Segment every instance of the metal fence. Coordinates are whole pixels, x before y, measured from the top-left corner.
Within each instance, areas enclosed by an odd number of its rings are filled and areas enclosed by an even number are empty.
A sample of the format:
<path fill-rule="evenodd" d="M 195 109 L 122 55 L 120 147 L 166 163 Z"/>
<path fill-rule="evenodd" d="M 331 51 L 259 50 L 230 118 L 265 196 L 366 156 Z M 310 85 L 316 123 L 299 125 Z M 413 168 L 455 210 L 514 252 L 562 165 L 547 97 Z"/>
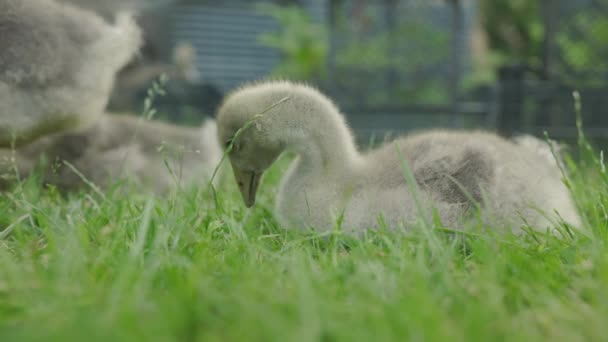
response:
<path fill-rule="evenodd" d="M 536 65 L 530 63 L 505 65 L 500 69 L 498 87 L 501 119 L 498 126 L 504 131 L 525 131 L 535 133 L 546 131 L 554 136 L 562 138 L 572 138 L 577 135 L 576 122 L 577 114 L 582 120 L 587 136 L 604 140 L 608 139 L 608 96 L 608 1 L 602 0 L 557 1 L 541 0 L 538 8 L 543 30 L 540 48 L 541 61 Z M 580 113 L 576 113 L 573 95 L 574 90 L 580 93 L 582 109 Z"/>
<path fill-rule="evenodd" d="M 522 27 L 502 27 L 504 31 L 522 29 L 521 38 L 514 34 L 504 40 L 523 40 L 506 47 L 514 50 L 502 64 L 495 67 L 494 81 L 476 85 L 469 82 L 475 75 L 475 40 L 484 28 L 479 23 L 495 18 L 482 18 L 481 1 L 451 0 L 440 1 L 396 0 L 372 1 L 339 0 L 331 2 L 331 51 L 329 63 L 332 77 L 327 89 L 347 107 L 355 128 L 365 136 L 381 133 L 389 129 L 407 130 L 425 127 L 484 127 L 498 130 L 507 135 L 518 133 L 548 134 L 557 138 L 568 139 L 577 136 L 576 117 L 580 113 L 588 137 L 608 139 L 608 115 L 605 111 L 608 103 L 608 0 L 531 0 L 529 25 L 538 25 L 527 32 Z M 581 94 L 582 112 L 576 113 L 572 94 L 576 90 Z"/>
<path fill-rule="evenodd" d="M 330 53 L 328 58 L 329 74 L 326 88 L 344 107 L 354 128 L 364 139 L 372 135 L 385 134 L 387 130 L 400 131 L 427 127 L 448 126 L 462 127 L 492 124 L 488 118 L 492 108 L 479 101 L 466 101 L 461 97 L 464 74 L 471 68 L 472 56 L 470 45 L 475 27 L 476 5 L 471 1 L 384 0 L 380 1 L 338 0 L 328 2 L 329 10 Z"/>
<path fill-rule="evenodd" d="M 533 0 L 526 2 L 471 0 L 302 0 L 296 1 L 184 0 L 175 7 L 172 17 L 174 43 L 187 40 L 197 48 L 199 69 L 204 80 L 225 91 L 242 82 L 267 76 L 282 59 L 280 52 L 260 44 L 259 36 L 265 32 L 281 30 L 279 23 L 255 10 L 257 3 L 299 4 L 320 25 L 327 28 L 328 46 L 326 75 L 314 81 L 334 98 L 349 116 L 349 121 L 362 139 L 393 132 L 432 127 L 480 127 L 496 129 L 506 134 L 525 132 L 539 134 L 545 131 L 557 138 L 570 138 L 576 135 L 574 104 L 571 93 L 578 89 L 582 98 L 582 117 L 590 137 L 608 137 L 608 116 L 604 111 L 608 101 L 608 0 Z M 495 18 L 484 12 L 485 6 L 500 2 L 510 5 L 515 13 L 496 12 Z M 493 61 L 490 78 L 480 83 L 480 59 Z M 499 63 L 492 60 L 496 49 L 506 52 Z M 508 23 L 509 18 L 517 18 L 516 22 Z M 490 21 L 492 28 L 484 27 Z"/>

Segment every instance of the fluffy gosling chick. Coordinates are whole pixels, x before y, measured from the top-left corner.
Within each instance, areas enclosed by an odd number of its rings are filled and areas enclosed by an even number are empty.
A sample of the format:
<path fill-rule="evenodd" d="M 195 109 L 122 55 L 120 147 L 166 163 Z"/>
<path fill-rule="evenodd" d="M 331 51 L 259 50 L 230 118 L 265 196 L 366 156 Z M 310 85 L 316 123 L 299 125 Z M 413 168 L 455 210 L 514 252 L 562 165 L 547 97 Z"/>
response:
<path fill-rule="evenodd" d="M 221 159 L 221 149 L 217 142 L 215 121 L 209 120 L 200 128 L 181 127 L 159 122 L 145 121 L 133 116 L 121 115 L 104 115 L 91 127 L 83 130 L 46 136 L 26 146 L 20 147 L 13 151 L 9 149 L 0 149 L 0 175 L 13 176 L 16 172 L 22 177 L 26 177 L 36 170 L 42 157 L 47 160 L 47 167 L 43 173 L 43 181 L 54 186 L 63 191 L 74 191 L 87 186 L 86 180 L 102 188 L 115 184 L 119 179 L 128 178 L 141 186 L 142 190 L 161 194 L 180 186 L 200 185 L 208 182 L 213 171 Z M 0 180 L 5 189 L 14 183 L 14 179 Z"/>
<path fill-rule="evenodd" d="M 482 206 L 482 216 L 494 225 L 511 226 L 516 232 L 526 222 L 539 229 L 552 225 L 555 209 L 569 223 L 578 225 L 579 219 L 567 189 L 562 183 L 558 168 L 531 148 L 505 140 L 491 133 L 431 131 L 401 138 L 376 150 L 365 153 L 358 151 L 344 117 L 329 99 L 313 88 L 288 82 L 267 82 L 246 86 L 236 90 L 226 98 L 218 113 L 218 136 L 222 145 L 230 150 L 229 157 L 237 184 L 247 207 L 254 205 L 260 180 L 263 174 L 283 152 L 290 151 L 298 155 L 283 178 L 277 195 L 276 212 L 280 222 L 284 227 L 331 229 L 341 220 L 344 231 L 355 233 L 380 226 L 409 228 L 422 220 L 430 222 L 435 212 L 445 225 L 460 228 L 478 205 Z M 405 165 L 414 178 L 414 185 L 407 181 Z"/>
<path fill-rule="evenodd" d="M 79 9 L 71 5 L 49 0 L 0 0 L 0 147 L 23 144 L 48 134 L 92 125 L 95 120 L 104 113 L 116 72 L 126 64 L 139 49 L 141 42 L 140 30 L 128 14 L 119 14 L 115 24 L 111 25 L 92 12 Z"/>

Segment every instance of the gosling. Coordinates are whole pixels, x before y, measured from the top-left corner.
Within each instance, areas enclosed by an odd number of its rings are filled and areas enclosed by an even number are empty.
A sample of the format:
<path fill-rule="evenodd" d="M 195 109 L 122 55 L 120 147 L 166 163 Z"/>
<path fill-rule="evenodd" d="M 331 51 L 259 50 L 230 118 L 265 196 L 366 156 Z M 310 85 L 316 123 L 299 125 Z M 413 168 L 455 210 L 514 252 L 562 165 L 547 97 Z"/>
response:
<path fill-rule="evenodd" d="M 13 150 L 9 149 L 0 149 L 0 178 L 0 189 L 8 189 L 16 183 L 16 178 L 26 178 L 37 172 L 42 171 L 42 182 L 54 186 L 63 192 L 71 192 L 85 189 L 91 185 L 102 191 L 123 180 L 129 180 L 144 192 L 163 194 L 182 187 L 207 185 L 221 158 L 221 148 L 217 142 L 217 133 L 215 120 L 208 120 L 199 128 L 182 127 L 160 122 L 146 121 L 134 116 L 105 114 L 91 127 L 70 132 L 44 136 L 32 143 Z"/>
<path fill-rule="evenodd" d="M 343 231 L 354 234 L 383 226 L 408 229 L 425 222 L 432 222 L 436 214 L 445 226 L 461 229 L 471 220 L 480 216 L 489 224 L 519 232 L 526 223 L 536 229 L 551 228 L 560 219 L 578 227 L 580 220 L 568 190 L 562 182 L 558 167 L 526 144 L 517 144 L 490 133 L 434 130 L 403 137 L 372 151 L 363 153 L 358 150 L 344 117 L 330 99 L 309 86 L 282 81 L 256 83 L 238 89 L 226 97 L 218 112 L 218 139 L 228 154 L 235 178 L 246 206 L 253 207 L 262 175 L 284 151 L 291 151 L 297 156 L 282 179 L 276 201 L 276 216 L 283 227 L 325 230 L 334 229 L 339 222 Z M 474 214 L 480 208 L 480 215 Z"/>
<path fill-rule="evenodd" d="M 116 72 L 128 63 L 141 46 L 141 32 L 131 16 L 125 13 L 119 14 L 114 25 L 109 24 L 92 12 L 51 0 L 0 0 L 0 147 L 16 146 L 28 143 L 44 135 L 92 126 L 104 112 L 113 85 Z"/>

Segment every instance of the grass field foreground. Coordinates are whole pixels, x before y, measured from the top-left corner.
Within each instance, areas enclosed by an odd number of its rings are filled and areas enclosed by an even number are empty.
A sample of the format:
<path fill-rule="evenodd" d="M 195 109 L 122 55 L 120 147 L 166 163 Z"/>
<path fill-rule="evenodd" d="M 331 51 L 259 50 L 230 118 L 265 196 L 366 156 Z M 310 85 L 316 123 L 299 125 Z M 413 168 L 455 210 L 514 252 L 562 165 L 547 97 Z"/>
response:
<path fill-rule="evenodd" d="M 227 340 L 291 341 L 420 340 L 433 341 L 542 340 L 606 340 L 608 313 L 608 180 L 602 154 L 592 150 L 581 136 L 577 163 L 568 160 L 570 175 L 565 180 L 573 192 L 589 232 L 585 235 L 562 228 L 560 236 L 531 232 L 520 237 L 498 232 L 458 233 L 421 226 L 407 233 L 385 231 L 371 232 L 359 240 L 343 235 L 337 230 L 329 234 L 286 230 L 278 226 L 272 214 L 275 188 L 289 161 L 284 159 L 273 168 L 262 184 L 257 206 L 247 211 L 230 177 L 224 177 L 215 195 L 208 189 L 183 189 L 165 197 L 146 197 L 134 186 L 100 192 L 91 190 L 66 197 L 30 178 L 0 198 L 0 287 L 0 341 L 204 341 Z"/>

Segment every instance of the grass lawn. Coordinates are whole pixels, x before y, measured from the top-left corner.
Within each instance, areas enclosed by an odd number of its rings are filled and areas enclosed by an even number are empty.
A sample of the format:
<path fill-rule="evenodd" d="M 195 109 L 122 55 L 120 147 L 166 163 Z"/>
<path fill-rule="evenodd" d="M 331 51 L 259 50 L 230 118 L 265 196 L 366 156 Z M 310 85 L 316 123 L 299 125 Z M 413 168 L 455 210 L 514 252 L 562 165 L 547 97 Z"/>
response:
<path fill-rule="evenodd" d="M 274 191 L 287 160 L 277 164 L 263 182 L 257 207 L 246 210 L 231 179 L 226 177 L 217 190 L 217 202 L 208 189 L 187 189 L 165 197 L 146 197 L 135 189 L 124 191 L 85 191 L 65 198 L 29 179 L 9 193 L 0 195 L 0 249 L 0 341 L 245 341 L 356 341 L 388 340 L 463 341 L 607 340 L 608 321 L 608 179 L 600 154 L 582 148 L 581 162 L 569 165 L 573 169 L 570 183 L 591 234 L 569 234 L 564 230 L 564 237 L 530 233 L 522 236 L 490 233 L 455 234 L 422 226 L 406 234 L 399 232 L 375 232 L 357 240 L 336 232 L 321 236 L 312 232 L 287 231 L 278 226 L 272 214 Z"/>

